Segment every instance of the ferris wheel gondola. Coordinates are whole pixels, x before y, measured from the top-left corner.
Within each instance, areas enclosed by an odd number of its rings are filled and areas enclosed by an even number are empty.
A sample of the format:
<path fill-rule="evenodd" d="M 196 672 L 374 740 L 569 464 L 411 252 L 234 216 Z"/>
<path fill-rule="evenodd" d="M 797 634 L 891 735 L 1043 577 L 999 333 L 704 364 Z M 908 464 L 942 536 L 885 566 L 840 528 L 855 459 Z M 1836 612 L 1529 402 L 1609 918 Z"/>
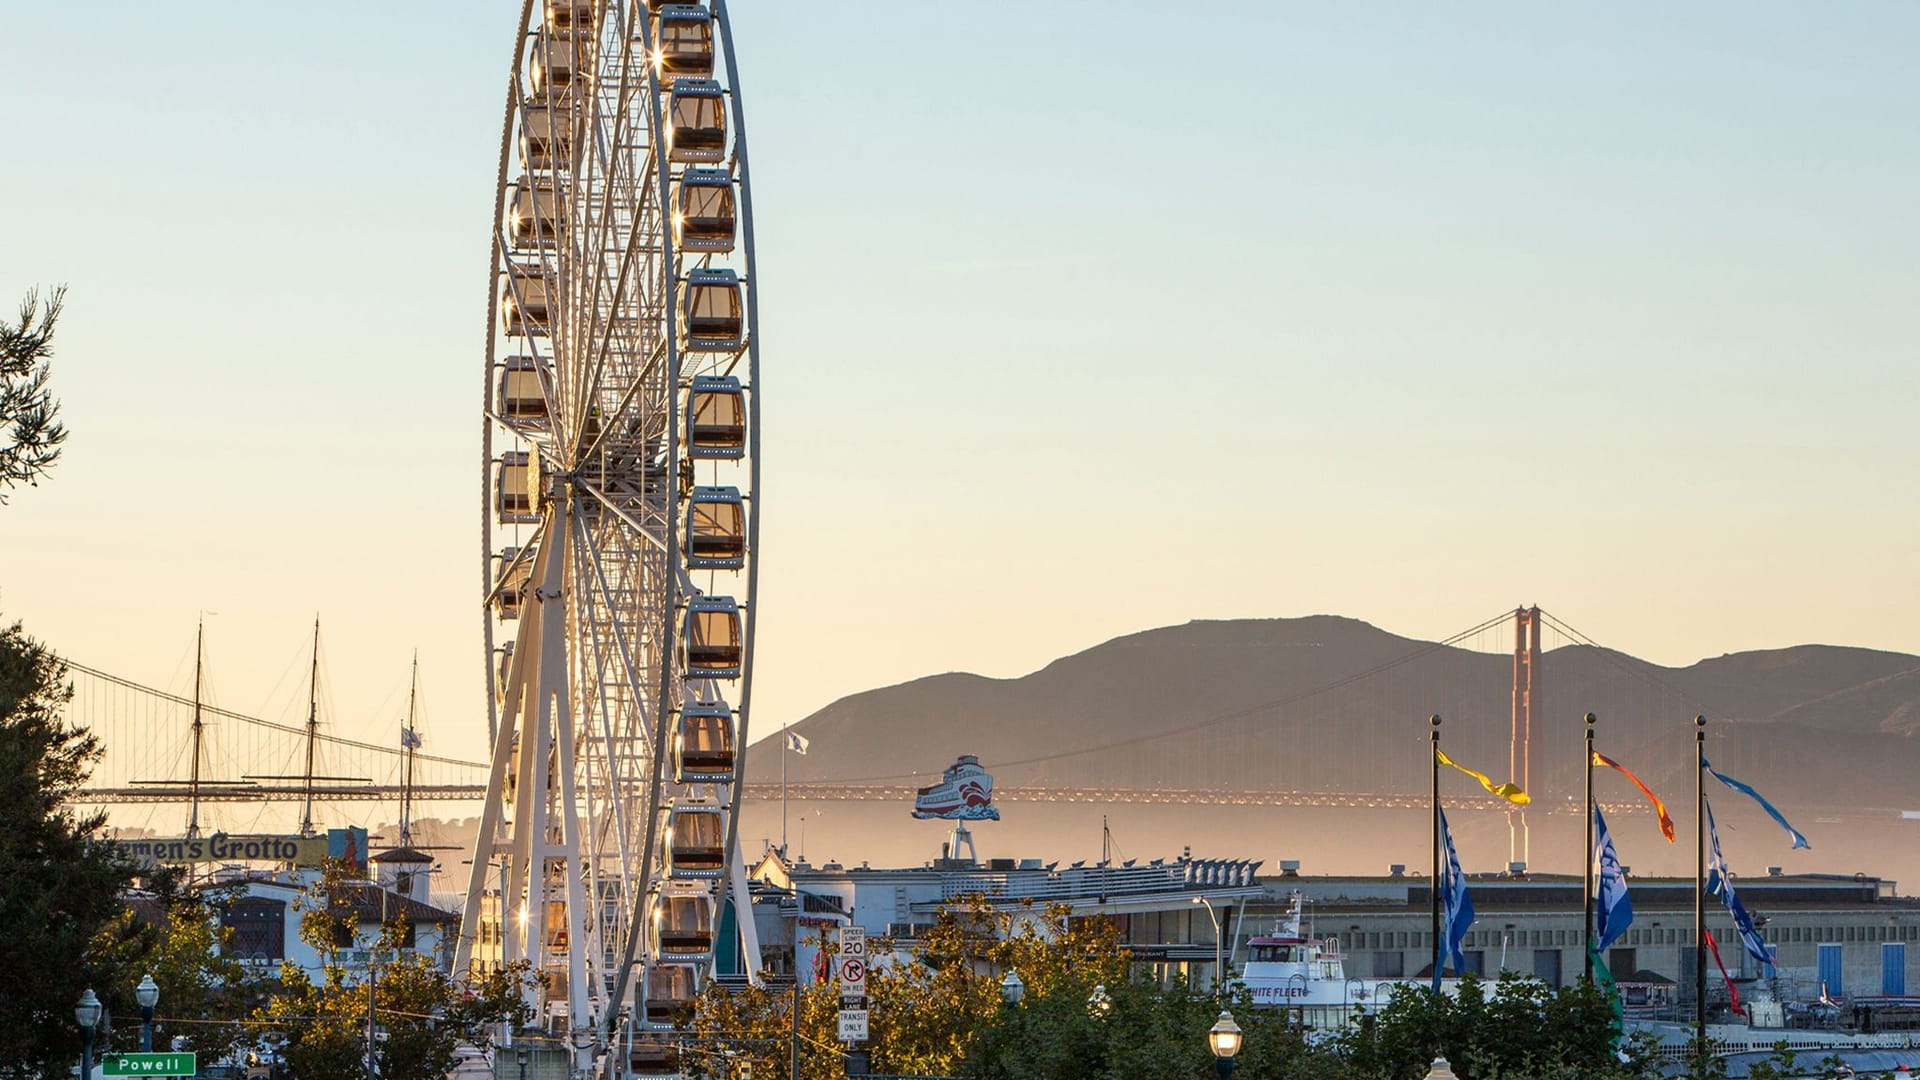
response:
<path fill-rule="evenodd" d="M 525 961 L 542 981 L 528 992 L 541 1026 L 569 1034 L 577 1068 L 623 1075 L 661 1068 L 657 1027 L 679 1023 L 713 969 L 718 925 L 751 927 L 752 918 L 720 920 L 738 869 L 739 762 L 747 739 L 756 605 L 759 488 L 757 299 L 749 179 L 738 78 L 725 2 L 525 0 L 516 39 L 497 175 L 483 397 L 483 596 L 493 761 L 455 960 L 457 971 Z"/>

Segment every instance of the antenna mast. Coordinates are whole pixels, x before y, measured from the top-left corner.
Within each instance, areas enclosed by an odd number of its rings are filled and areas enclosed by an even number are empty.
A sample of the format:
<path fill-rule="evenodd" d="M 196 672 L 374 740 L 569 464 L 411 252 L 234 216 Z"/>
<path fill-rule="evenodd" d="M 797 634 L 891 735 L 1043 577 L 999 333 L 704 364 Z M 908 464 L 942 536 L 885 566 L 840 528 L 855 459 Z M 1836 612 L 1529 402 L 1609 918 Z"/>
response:
<path fill-rule="evenodd" d="M 310 682 L 309 713 L 306 726 L 307 733 L 304 779 L 304 790 L 305 794 L 303 816 L 299 831 L 300 836 L 313 836 L 312 810 L 314 793 L 314 774 L 317 743 L 317 692 L 318 648 L 320 624 L 317 615 L 314 626 Z"/>
<path fill-rule="evenodd" d="M 190 780 L 190 819 L 186 833 L 187 839 L 197 839 L 200 835 L 199 819 L 201 770 L 204 727 L 202 709 L 204 643 L 204 615 L 199 621 L 196 637 L 196 658 L 194 692 L 194 709 L 191 727 L 192 737 L 192 756 Z"/>

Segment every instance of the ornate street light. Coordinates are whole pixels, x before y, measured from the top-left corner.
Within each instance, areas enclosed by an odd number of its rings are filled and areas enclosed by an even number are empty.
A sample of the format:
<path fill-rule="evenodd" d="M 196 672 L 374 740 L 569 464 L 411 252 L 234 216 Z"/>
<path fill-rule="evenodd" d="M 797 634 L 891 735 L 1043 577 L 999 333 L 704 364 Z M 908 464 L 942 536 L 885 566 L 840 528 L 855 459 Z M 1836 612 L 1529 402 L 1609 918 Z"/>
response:
<path fill-rule="evenodd" d="M 1025 990 L 1024 982 L 1015 971 L 1010 969 L 1000 982 L 1000 990 L 1003 1000 L 1010 1005 L 1016 1005 L 1022 1000 Z"/>
<path fill-rule="evenodd" d="M 160 994 L 160 989 L 149 972 L 135 988 L 135 997 L 142 1014 L 141 1047 L 142 1052 L 151 1052 L 153 1047 L 153 1025 L 155 1010 Z"/>
<path fill-rule="evenodd" d="M 92 1080 L 92 1054 L 96 1027 L 101 1017 L 102 1005 L 90 987 L 84 991 L 74 1009 L 75 1019 L 84 1032 L 84 1037 L 81 1080 Z"/>
<path fill-rule="evenodd" d="M 1208 1033 L 1209 1048 L 1215 1058 L 1218 1080 L 1230 1080 L 1234 1065 L 1234 1058 L 1241 1048 L 1243 1038 L 1241 1030 L 1234 1020 L 1230 1011 L 1224 1009 Z"/>
<path fill-rule="evenodd" d="M 1109 1016 L 1113 1008 L 1113 1003 L 1103 984 L 1097 984 L 1087 1000 L 1087 1011 L 1090 1017 L 1096 1020 L 1104 1020 Z"/>
<path fill-rule="evenodd" d="M 1437 1057 L 1433 1062 L 1430 1070 L 1426 1075 L 1425 1080 L 1457 1080 L 1456 1074 L 1452 1071 L 1446 1057 Z"/>

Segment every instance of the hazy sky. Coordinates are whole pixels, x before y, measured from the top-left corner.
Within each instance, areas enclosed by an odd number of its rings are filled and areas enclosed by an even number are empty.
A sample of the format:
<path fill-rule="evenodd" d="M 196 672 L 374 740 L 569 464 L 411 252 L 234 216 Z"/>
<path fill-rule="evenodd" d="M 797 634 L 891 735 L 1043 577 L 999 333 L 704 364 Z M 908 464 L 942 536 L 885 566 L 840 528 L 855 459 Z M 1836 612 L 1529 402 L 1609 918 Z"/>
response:
<path fill-rule="evenodd" d="M 1119 633 L 1200 617 L 1351 614 L 1407 635 L 1440 637 L 1517 603 L 1537 601 L 1605 642 L 1671 664 L 1732 650 L 1821 640 L 1920 652 L 1920 397 L 1915 296 L 1920 294 L 1920 8 L 1900 3 L 1663 5 L 1142 3 L 812 5 L 734 0 L 760 227 L 766 452 L 758 732 L 859 689 L 953 668 L 1012 676 Z M 296 710 L 311 618 L 322 615 L 333 713 L 340 732 L 390 738 L 418 646 L 436 748 L 478 757 L 484 722 L 477 585 L 482 324 L 495 156 L 517 4 L 89 5 L 82 33 L 64 4 L 18 5 L 9 18 L 8 108 L 0 302 L 42 282 L 70 285 L 55 378 L 73 440 L 53 479 L 0 509 L 0 611 L 84 663 L 179 689 L 202 608 L 221 704 L 278 717 Z"/>

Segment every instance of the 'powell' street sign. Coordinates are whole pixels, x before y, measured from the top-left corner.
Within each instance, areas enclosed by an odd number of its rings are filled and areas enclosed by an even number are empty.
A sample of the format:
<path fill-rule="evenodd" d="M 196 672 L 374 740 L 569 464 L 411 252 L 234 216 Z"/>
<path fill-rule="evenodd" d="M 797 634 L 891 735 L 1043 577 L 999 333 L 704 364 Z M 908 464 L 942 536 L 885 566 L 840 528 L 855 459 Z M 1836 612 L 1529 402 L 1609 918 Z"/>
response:
<path fill-rule="evenodd" d="M 193 1053 L 148 1053 L 107 1054 L 103 1059 L 103 1074 L 109 1076 L 152 1077 L 191 1077 L 197 1072 L 197 1055 Z"/>

